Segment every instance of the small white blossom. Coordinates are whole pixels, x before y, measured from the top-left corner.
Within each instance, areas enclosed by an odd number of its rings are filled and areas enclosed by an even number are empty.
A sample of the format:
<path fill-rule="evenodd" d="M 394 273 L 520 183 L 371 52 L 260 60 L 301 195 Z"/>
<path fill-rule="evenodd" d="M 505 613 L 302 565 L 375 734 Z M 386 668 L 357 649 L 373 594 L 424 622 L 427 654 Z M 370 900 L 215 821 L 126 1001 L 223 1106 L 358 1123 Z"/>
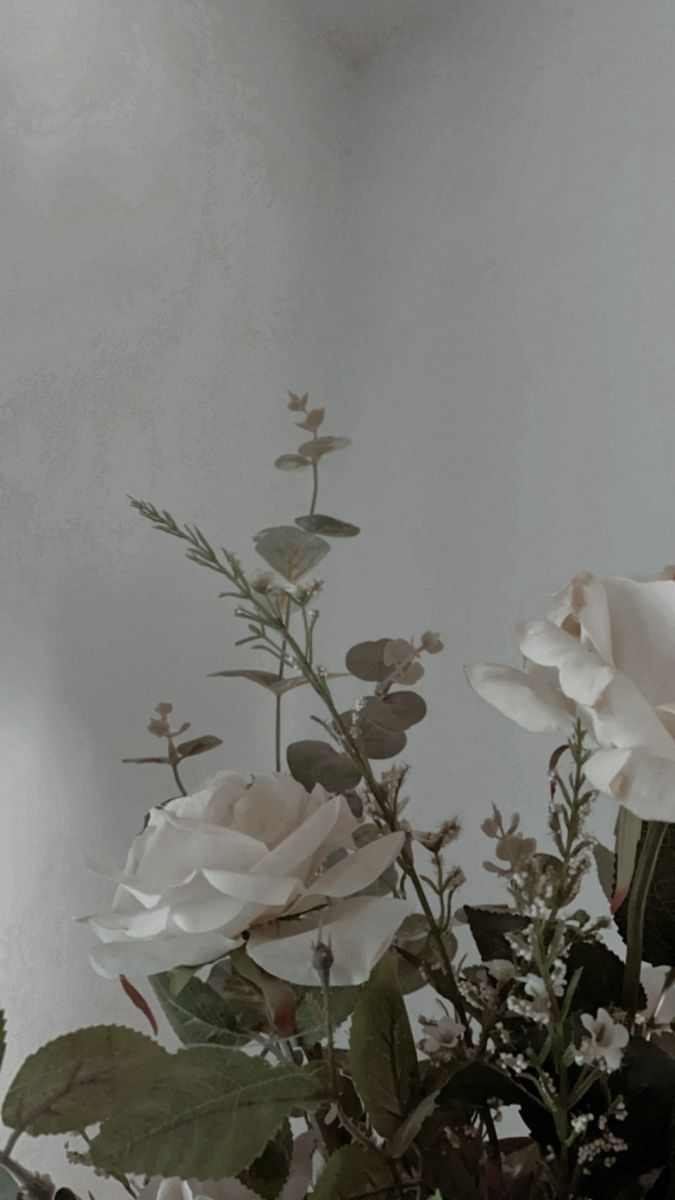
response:
<path fill-rule="evenodd" d="M 445 1013 L 438 1019 L 433 1019 L 420 1016 L 418 1019 L 425 1035 L 419 1044 L 419 1048 L 430 1058 L 440 1062 L 447 1061 L 453 1057 L 453 1051 L 462 1037 L 464 1031 L 463 1026 Z"/>
<path fill-rule="evenodd" d="M 585 1013 L 581 1017 L 581 1021 L 589 1035 L 583 1039 L 575 1057 L 578 1064 L 599 1064 L 609 1072 L 620 1069 L 623 1050 L 629 1041 L 629 1034 L 625 1026 L 613 1021 L 608 1012 L 603 1008 L 599 1008 L 595 1017 Z"/>

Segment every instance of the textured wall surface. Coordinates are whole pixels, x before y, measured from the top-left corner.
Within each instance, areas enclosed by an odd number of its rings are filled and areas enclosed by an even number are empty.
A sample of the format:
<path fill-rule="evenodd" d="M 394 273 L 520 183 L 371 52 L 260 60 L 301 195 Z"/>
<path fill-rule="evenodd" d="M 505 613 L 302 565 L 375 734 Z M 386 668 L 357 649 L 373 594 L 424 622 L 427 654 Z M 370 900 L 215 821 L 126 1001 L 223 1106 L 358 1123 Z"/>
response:
<path fill-rule="evenodd" d="M 431 715 L 409 741 L 416 825 L 459 811 L 467 825 L 461 861 L 477 870 L 485 845 L 478 825 L 493 798 L 543 827 L 547 742 L 517 731 L 471 695 L 460 670 L 465 658 L 513 659 L 512 620 L 541 612 L 545 592 L 581 568 L 613 573 L 650 571 L 675 558 L 672 511 L 674 240 L 675 11 L 669 0 L 532 0 L 439 2 L 436 21 L 394 43 L 356 75 L 279 0 L 5 0 L 0 69 L 2 108 L 2 498 L 0 735 L 4 821 L 0 852 L 3 1002 L 8 1010 L 10 1049 L 2 1080 L 36 1042 L 96 1020 L 141 1022 L 117 987 L 92 974 L 85 959 L 90 935 L 70 918 L 106 902 L 109 889 L 83 868 L 86 854 L 120 861 L 147 808 L 171 791 L 159 768 L 123 767 L 120 758 L 148 751 L 145 724 L 157 699 L 173 699 L 179 715 L 225 740 L 208 765 L 267 771 L 272 765 L 272 721 L 267 696 L 250 686 L 205 679 L 207 671 L 247 661 L 230 643 L 241 633 L 210 576 L 182 562 L 180 546 L 154 533 L 127 509 L 125 494 L 144 495 L 243 552 L 253 531 L 301 511 L 305 481 L 271 471 L 271 460 L 294 445 L 284 389 L 308 390 L 329 408 L 328 431 L 353 436 L 353 449 L 326 466 L 323 508 L 363 526 L 362 538 L 337 546 L 326 565 L 325 660 L 333 667 L 351 640 L 440 628 L 448 648 L 423 681 Z M 55 1141 L 35 1145 L 31 1162 L 82 1188 Z M 300 736 L 307 704 L 294 698 L 289 709 Z M 487 895 L 491 879 L 478 875 L 469 895 Z"/>
<path fill-rule="evenodd" d="M 330 389 L 335 349 L 332 340 L 350 80 L 346 67 L 277 0 L 141 0 L 6 0 L 0 70 L 2 122 L 2 506 L 0 735 L 3 797 L 0 879 L 2 1005 L 7 1009 L 10 1043 L 3 1081 L 31 1047 L 70 1027 L 103 1020 L 143 1024 L 116 985 L 96 977 L 86 963 L 90 933 L 70 920 L 110 899 L 110 888 L 83 868 L 85 854 L 120 862 L 149 805 L 173 792 L 160 768 L 122 766 L 120 759 L 156 748 L 144 729 L 157 699 L 172 698 L 180 715 L 224 739 L 223 757 L 210 765 L 270 768 L 272 720 L 265 694 L 243 683 L 236 700 L 205 673 L 227 665 L 238 624 L 218 599 L 218 581 L 183 562 L 181 548 L 145 526 L 128 508 L 126 493 L 148 497 L 244 550 L 253 531 L 274 521 L 279 479 L 289 500 L 297 484 L 270 469 L 286 433 L 285 388 Z M 63 1153 L 55 1139 L 36 1145 L 30 1161 L 61 1175 Z M 96 1198 L 112 1191 L 97 1179 Z M 79 1171 L 65 1173 L 80 1192 Z"/>

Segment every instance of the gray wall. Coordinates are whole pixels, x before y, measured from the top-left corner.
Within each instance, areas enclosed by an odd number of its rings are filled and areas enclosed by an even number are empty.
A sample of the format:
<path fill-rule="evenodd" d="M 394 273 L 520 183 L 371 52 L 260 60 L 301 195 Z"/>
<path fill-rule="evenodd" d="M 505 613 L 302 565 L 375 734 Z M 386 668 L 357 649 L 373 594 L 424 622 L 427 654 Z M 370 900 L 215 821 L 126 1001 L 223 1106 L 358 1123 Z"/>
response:
<path fill-rule="evenodd" d="M 437 19 L 354 74 L 278 0 L 77 0 L 5 0 L 2 64 L 3 389 L 1 439 L 3 500 L 0 721 L 6 830 L 0 849 L 4 993 L 11 1038 L 4 1080 L 31 1046 L 81 1022 L 139 1020 L 115 985 L 96 978 L 85 964 L 89 935 L 69 919 L 104 902 L 109 891 L 80 865 L 86 853 L 120 860 L 147 807 L 168 793 L 160 770 L 120 766 L 120 758 L 147 750 L 146 721 L 157 699 L 171 699 L 196 728 L 225 739 L 210 767 L 271 768 L 272 715 L 264 693 L 203 678 L 208 671 L 246 659 L 230 645 L 239 632 L 210 576 L 182 563 L 180 547 L 150 530 L 126 508 L 125 493 L 143 494 L 245 553 L 253 531 L 299 511 L 305 482 L 270 470 L 274 455 L 294 446 L 284 389 L 309 390 L 329 407 L 329 431 L 354 437 L 353 449 L 327 466 L 323 508 L 363 525 L 362 539 L 339 545 L 326 563 L 325 660 L 333 667 L 351 640 L 440 628 L 448 646 L 423 683 L 431 714 L 409 744 L 416 825 L 460 810 L 467 826 L 461 861 L 475 870 L 470 897 L 494 895 L 491 879 L 476 872 L 485 847 L 478 826 L 491 800 L 528 811 L 531 827 L 544 825 L 546 743 L 516 730 L 472 696 L 460 673 L 465 658 L 512 659 L 511 621 L 540 612 L 546 592 L 581 568 L 613 573 L 650 571 L 675 558 L 672 511 L 674 243 L 675 10 L 669 0 L 462 0 L 439 4 Z M 34 1163 L 57 1171 L 62 1151 L 52 1142 L 35 1148 Z M 303 734 L 306 703 L 291 704 L 292 727 Z M 78 1171 L 58 1174 L 82 1188 Z"/>

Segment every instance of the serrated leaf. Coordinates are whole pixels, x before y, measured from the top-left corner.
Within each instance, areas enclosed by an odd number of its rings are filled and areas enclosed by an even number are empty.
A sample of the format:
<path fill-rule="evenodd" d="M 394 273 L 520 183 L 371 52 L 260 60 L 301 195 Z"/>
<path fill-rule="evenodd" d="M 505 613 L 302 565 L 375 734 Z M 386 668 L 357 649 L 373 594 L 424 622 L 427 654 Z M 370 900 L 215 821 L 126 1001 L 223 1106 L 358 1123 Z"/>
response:
<path fill-rule="evenodd" d="M 290 774 L 310 792 L 317 782 L 335 795 L 355 787 L 361 779 L 361 774 L 348 756 L 336 751 L 329 743 L 311 740 L 303 740 L 289 745 L 287 749 L 287 760 Z"/>
<path fill-rule="evenodd" d="M 259 1157 L 286 1117 L 312 1108 L 329 1098 L 329 1075 L 324 1063 L 313 1063 L 300 1068 L 289 1063 L 276 1067 L 238 1051 L 214 1046 L 194 1046 L 169 1057 L 165 1067 L 142 1093 L 136 1092 L 122 1110 L 105 1123 L 89 1148 L 94 1167 L 118 1172 L 213 1179 L 242 1173 Z"/>
<path fill-rule="evenodd" d="M 296 1010 L 296 1023 L 297 1035 L 306 1046 L 311 1046 L 324 1041 L 326 1030 L 323 996 L 320 988 L 306 988 L 303 993 Z M 351 1016 L 357 996 L 358 988 L 351 986 L 345 986 L 331 990 L 331 1016 L 333 1025 L 336 1029 Z"/>
<path fill-rule="evenodd" d="M 668 825 L 655 868 L 647 899 L 644 926 L 643 960 L 655 966 L 675 964 L 675 823 Z M 621 934 L 625 941 L 628 910 L 628 900 L 615 913 L 615 920 Z M 640 848 L 645 835 L 643 831 Z"/>
<path fill-rule="evenodd" d="M 177 995 L 172 993 L 172 972 L 165 972 L 150 977 L 150 982 L 171 1027 L 184 1045 L 211 1044 L 233 1047 L 237 1041 L 237 1016 L 212 987 L 193 976 L 180 990 Z"/>
<path fill-rule="evenodd" d="M 329 1159 L 312 1193 L 313 1200 L 394 1200 L 397 1195 L 385 1157 L 377 1149 L 355 1144 L 338 1149 Z"/>
<path fill-rule="evenodd" d="M 290 582 L 295 582 L 320 561 L 330 549 L 329 543 L 316 535 L 308 533 L 294 525 L 265 528 L 255 535 L 253 540 L 257 551 L 270 566 Z"/>
<path fill-rule="evenodd" d="M 474 940 L 483 961 L 489 961 L 493 959 L 512 959 L 513 951 L 505 934 L 519 932 L 529 924 L 529 919 L 504 906 L 481 907 L 464 905 L 464 910 Z"/>
<path fill-rule="evenodd" d="M 222 745 L 222 739 L 212 735 L 205 735 L 184 741 L 176 746 L 176 750 L 182 759 L 199 755 L 207 752 Z"/>
<path fill-rule="evenodd" d="M 316 460 L 326 454 L 341 449 L 351 446 L 351 440 L 344 437 L 322 436 L 303 443 L 298 449 L 298 453 L 303 456 Z"/>
<path fill-rule="evenodd" d="M 298 454 L 283 454 L 275 460 L 274 465 L 277 469 L 285 471 L 294 471 L 311 465 L 311 459 L 305 456 Z"/>
<path fill-rule="evenodd" d="M 381 959 L 358 996 L 352 1019 L 349 1057 L 352 1077 L 376 1131 L 384 1137 L 390 1137 L 406 1118 L 416 1103 L 419 1086 L 419 1069 L 413 1035 L 398 981 L 395 957 L 389 953 Z"/>
<path fill-rule="evenodd" d="M 567 960 L 567 976 L 569 981 L 581 967 L 582 973 L 576 988 L 572 1002 L 572 1010 L 595 1014 L 599 1007 L 607 1008 L 613 1005 L 621 1007 L 622 1001 L 624 966 L 620 958 L 601 942 L 577 942 L 572 944 Z"/>
<path fill-rule="evenodd" d="M 144 1089 L 162 1068 L 169 1056 L 158 1043 L 134 1030 L 119 1026 L 100 1026 L 81 1029 L 49 1042 L 26 1060 L 11 1084 L 2 1108 L 2 1119 L 7 1126 L 34 1135 L 82 1131 L 92 1124 L 105 1119 L 140 1090 Z"/>
<path fill-rule="evenodd" d="M 391 639 L 387 638 L 382 638 L 376 641 L 366 641 L 355 644 L 346 653 L 346 665 L 349 672 L 357 678 L 371 682 L 380 682 L 389 674 L 390 668 L 386 663 L 384 657 L 384 650 Z"/>
<path fill-rule="evenodd" d="M 285 1120 L 279 1131 L 266 1147 L 262 1154 L 239 1177 L 240 1181 L 262 1200 L 275 1200 L 284 1186 L 289 1174 L 293 1149 L 293 1139 L 289 1122 Z"/>
<path fill-rule="evenodd" d="M 324 514 L 311 514 L 294 519 L 296 524 L 305 531 L 331 537 L 352 537 L 360 534 L 360 527 Z"/>

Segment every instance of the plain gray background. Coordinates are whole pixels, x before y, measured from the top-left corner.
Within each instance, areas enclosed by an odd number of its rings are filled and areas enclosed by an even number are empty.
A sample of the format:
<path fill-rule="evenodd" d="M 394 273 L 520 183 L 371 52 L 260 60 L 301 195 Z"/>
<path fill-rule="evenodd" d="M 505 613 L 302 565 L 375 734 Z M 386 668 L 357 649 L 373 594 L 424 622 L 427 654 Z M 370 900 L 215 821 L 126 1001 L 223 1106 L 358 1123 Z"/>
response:
<path fill-rule="evenodd" d="M 319 508 L 363 526 L 361 538 L 337 544 L 323 566 L 322 658 L 333 669 L 354 640 L 440 629 L 447 646 L 420 685 L 431 713 L 409 742 L 413 823 L 426 826 L 459 811 L 466 827 L 458 857 L 473 873 L 465 898 L 495 898 L 494 881 L 478 867 L 487 847 L 479 826 L 492 801 L 520 809 L 536 832 L 545 823 L 547 743 L 517 730 L 474 697 L 461 676 L 465 659 L 514 660 L 512 622 L 542 612 L 546 593 L 580 569 L 626 574 L 655 571 L 675 557 L 673 514 L 675 242 L 675 9 L 670 0 L 332 0 L 4 0 L 0 76 L 2 107 L 2 558 L 0 734 L 4 818 L 0 870 L 3 993 L 10 1043 L 2 1084 L 30 1049 L 77 1024 L 113 1021 L 144 1025 L 116 984 L 94 976 L 85 958 L 90 935 L 70 918 L 107 903 L 111 891 L 82 866 L 88 853 L 120 862 L 148 807 L 173 791 L 160 769 L 122 766 L 121 757 L 154 750 L 144 727 L 157 700 L 169 699 L 196 730 L 222 736 L 223 748 L 185 771 L 192 786 L 211 768 L 265 771 L 273 766 L 272 702 L 253 685 L 206 679 L 207 671 L 250 662 L 232 643 L 243 631 L 218 594 L 218 579 L 183 562 L 180 545 L 154 532 L 127 508 L 126 493 L 148 497 L 252 561 L 251 534 L 307 508 L 306 479 L 274 472 L 272 459 L 297 444 L 284 393 L 290 387 L 327 406 L 326 432 L 352 437 L 354 447 L 326 462 Z M 60 1140 L 43 1140 L 23 1156 L 83 1191 L 83 1173 L 64 1166 Z M 312 736 L 311 704 L 296 696 L 289 705 L 288 736 Z M 117 1191 L 96 1180 L 97 1197 Z"/>

